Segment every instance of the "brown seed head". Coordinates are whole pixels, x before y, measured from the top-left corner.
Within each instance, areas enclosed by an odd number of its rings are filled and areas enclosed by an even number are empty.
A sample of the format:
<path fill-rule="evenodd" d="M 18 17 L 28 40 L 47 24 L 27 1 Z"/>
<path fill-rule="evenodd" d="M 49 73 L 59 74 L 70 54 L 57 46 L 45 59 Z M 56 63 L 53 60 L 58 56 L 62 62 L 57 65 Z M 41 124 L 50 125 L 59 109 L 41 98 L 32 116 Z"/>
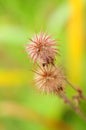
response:
<path fill-rule="evenodd" d="M 59 91 L 63 91 L 64 90 L 65 82 L 64 77 L 65 79 L 65 77 L 61 69 L 61 68 L 53 66 L 54 65 L 47 65 L 49 66 L 41 67 L 39 65 L 38 70 L 35 71 L 36 75 L 35 73 L 35 78 L 36 86 L 42 91 L 46 93 L 54 93 Z"/>
<path fill-rule="evenodd" d="M 44 33 L 39 33 L 41 34 L 35 35 L 31 40 L 30 38 L 31 43 L 29 44 L 27 44 L 26 49 L 27 52 L 30 56 L 34 62 L 38 62 L 37 61 L 41 63 L 50 64 L 48 63 L 53 63 L 55 56 L 58 52 L 58 50 L 56 48 L 56 41 L 51 38 L 52 37 Z"/>

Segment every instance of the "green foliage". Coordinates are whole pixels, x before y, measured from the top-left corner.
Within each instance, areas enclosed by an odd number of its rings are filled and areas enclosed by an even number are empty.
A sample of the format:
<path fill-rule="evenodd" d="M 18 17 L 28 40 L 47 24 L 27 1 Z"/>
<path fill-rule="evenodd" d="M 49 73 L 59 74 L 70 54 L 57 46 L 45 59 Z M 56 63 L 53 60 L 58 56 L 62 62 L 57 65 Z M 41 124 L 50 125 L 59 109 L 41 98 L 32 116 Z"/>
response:
<path fill-rule="evenodd" d="M 10 87 L 0 85 L 0 102 L 6 101 L 10 101 L 14 103 L 14 102 L 20 104 L 26 108 L 30 108 L 30 109 L 34 110 L 46 118 L 51 118 L 52 120 L 54 119 L 57 121 L 64 120 L 64 121 L 69 123 L 72 128 L 76 130 L 84 130 L 86 126 L 86 124 L 77 117 L 73 112 L 69 112 L 69 108 L 65 105 L 63 103 L 60 99 L 53 95 L 45 95 L 41 94 L 34 89 L 33 78 L 33 74 L 31 71 L 32 62 L 29 60 L 27 55 L 24 49 L 25 44 L 30 40 L 28 40 L 33 34 L 34 33 L 41 31 L 40 30 L 49 32 L 53 34 L 56 38 L 60 38 L 61 39 L 60 43 L 61 43 L 60 49 L 62 53 L 63 59 L 62 57 L 62 62 L 66 67 L 66 52 L 67 48 L 66 43 L 67 39 L 66 34 L 66 30 L 65 28 L 67 24 L 67 21 L 70 15 L 70 8 L 68 4 L 68 1 L 60 0 L 0 0 L 0 53 L 0 66 L 0 70 L 4 71 L 8 70 L 9 71 L 19 69 L 22 73 L 22 71 L 26 72 L 24 74 L 24 82 L 22 85 L 18 86 L 8 86 Z M 48 128 L 44 124 L 36 122 L 33 122 L 29 119 L 28 121 L 24 119 L 20 119 L 17 117 L 11 117 L 9 115 L 0 117 L 0 130 L 3 130 L 2 127 L 7 130 L 47 130 Z M 85 79 L 86 75 L 84 72 L 83 81 L 82 85 L 85 87 L 86 83 Z M 83 72 L 84 70 L 86 65 L 85 61 L 85 54 L 83 54 L 83 62 L 84 66 Z"/>

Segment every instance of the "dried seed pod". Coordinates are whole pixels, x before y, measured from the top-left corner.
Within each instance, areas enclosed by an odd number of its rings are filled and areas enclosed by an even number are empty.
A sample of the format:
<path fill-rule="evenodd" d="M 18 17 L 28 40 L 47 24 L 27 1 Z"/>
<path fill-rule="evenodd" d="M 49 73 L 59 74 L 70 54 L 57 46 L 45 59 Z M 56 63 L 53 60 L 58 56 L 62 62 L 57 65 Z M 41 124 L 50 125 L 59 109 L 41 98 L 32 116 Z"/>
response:
<path fill-rule="evenodd" d="M 65 76 L 64 76 L 63 72 L 60 67 L 56 67 L 52 65 L 49 65 L 44 67 L 40 66 L 39 66 L 37 70 L 35 70 L 35 74 L 36 72 L 35 77 L 35 81 L 38 88 L 42 91 L 46 93 L 55 93 L 60 91 L 64 91 L 65 83 L 65 79 L 64 81 Z"/>
<path fill-rule="evenodd" d="M 35 35 L 31 40 L 30 38 L 31 43 L 26 45 L 26 50 L 27 52 L 34 62 L 38 62 L 45 65 L 51 63 L 53 64 L 56 54 L 58 54 L 58 50 L 56 48 L 56 40 L 53 40 L 52 37 L 44 33 L 39 33 L 41 34 Z"/>

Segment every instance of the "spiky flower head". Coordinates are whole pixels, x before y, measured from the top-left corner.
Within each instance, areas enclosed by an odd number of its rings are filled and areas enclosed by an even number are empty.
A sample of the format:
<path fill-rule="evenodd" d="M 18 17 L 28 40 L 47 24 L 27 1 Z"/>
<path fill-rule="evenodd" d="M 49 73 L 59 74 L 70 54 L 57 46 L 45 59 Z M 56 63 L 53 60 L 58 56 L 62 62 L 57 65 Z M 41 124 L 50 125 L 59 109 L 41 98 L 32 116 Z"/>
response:
<path fill-rule="evenodd" d="M 53 93 L 61 91 L 64 91 L 65 83 L 65 79 L 64 81 L 65 76 L 64 76 L 63 72 L 60 67 L 56 67 L 52 65 L 49 65 L 44 67 L 40 66 L 39 66 L 37 70 L 33 71 L 36 73 L 35 76 L 35 81 L 36 85 L 42 92 L 49 93 Z"/>
<path fill-rule="evenodd" d="M 44 63 L 47 64 L 55 62 L 54 61 L 55 56 L 58 52 L 58 50 L 56 48 L 56 40 L 52 39 L 53 38 L 45 33 L 41 33 L 37 35 L 36 35 L 31 39 L 30 40 L 31 43 L 26 45 L 26 50 L 27 52 L 34 62 Z"/>

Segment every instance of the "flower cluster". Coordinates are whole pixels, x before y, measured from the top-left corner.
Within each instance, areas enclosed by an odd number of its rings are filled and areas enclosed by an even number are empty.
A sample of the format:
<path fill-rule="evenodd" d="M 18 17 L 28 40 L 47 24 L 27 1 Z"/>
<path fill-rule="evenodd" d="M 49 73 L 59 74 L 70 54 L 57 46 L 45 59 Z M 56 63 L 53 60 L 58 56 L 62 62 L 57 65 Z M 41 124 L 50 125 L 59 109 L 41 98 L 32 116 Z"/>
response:
<path fill-rule="evenodd" d="M 86 98 L 83 94 L 83 93 L 81 89 L 78 89 L 68 81 L 61 67 L 60 66 L 55 64 L 55 59 L 56 55 L 59 55 L 59 52 L 57 48 L 58 47 L 58 43 L 49 35 L 48 35 L 45 33 L 41 33 L 37 35 L 36 35 L 31 39 L 30 40 L 30 44 L 27 44 L 26 46 L 26 50 L 31 59 L 32 59 L 34 63 L 37 63 L 38 68 L 33 70 L 35 73 L 35 83 L 38 89 L 42 91 L 42 92 L 49 93 L 53 93 L 61 97 L 64 101 L 66 103 L 78 114 L 86 121 L 86 117 L 84 115 L 81 111 L 78 105 L 81 99 L 82 99 L 86 100 Z M 67 84 L 73 88 L 77 93 L 78 94 L 72 97 L 73 101 L 72 101 L 66 96 L 65 89 L 66 84 Z M 74 100 L 76 100 L 76 104 L 74 104 Z"/>
<path fill-rule="evenodd" d="M 45 33 L 41 33 L 37 35 L 36 35 L 31 39 L 30 40 L 31 43 L 26 45 L 26 50 L 29 55 L 34 62 L 39 64 L 38 68 L 39 69 L 35 70 L 36 75 L 35 73 L 35 82 L 38 88 L 44 92 L 47 93 L 55 93 L 57 90 L 57 92 L 62 90 L 63 91 L 65 84 L 65 77 L 61 69 L 61 67 L 57 66 L 56 67 L 54 63 L 56 55 L 57 54 L 59 54 L 59 52 L 57 48 L 56 47 L 57 43 L 56 45 L 56 40 L 55 40 L 50 36 Z"/>

